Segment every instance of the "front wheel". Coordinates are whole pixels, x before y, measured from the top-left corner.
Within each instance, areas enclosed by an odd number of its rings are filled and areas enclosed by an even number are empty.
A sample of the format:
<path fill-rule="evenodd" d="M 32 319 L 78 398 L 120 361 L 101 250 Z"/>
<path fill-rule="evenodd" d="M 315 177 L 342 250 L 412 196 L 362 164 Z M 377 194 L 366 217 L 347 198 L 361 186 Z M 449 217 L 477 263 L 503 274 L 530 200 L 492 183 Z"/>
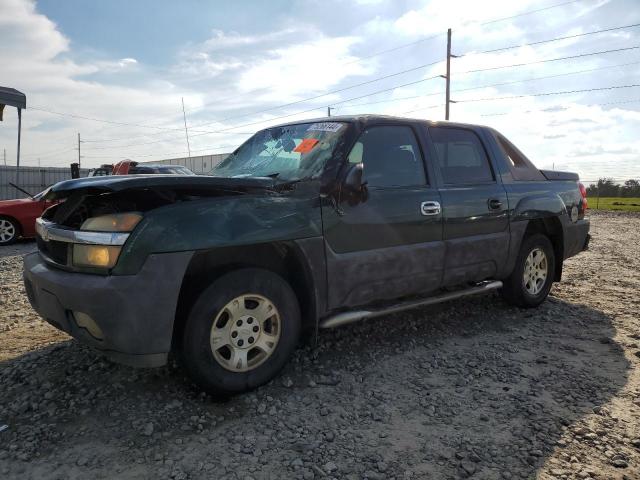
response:
<path fill-rule="evenodd" d="M 514 269 L 511 274 L 505 281 L 502 290 L 502 295 L 508 303 L 522 307 L 529 308 L 538 306 L 546 299 L 552 286 L 555 269 L 555 257 L 553 247 L 548 237 L 541 234 L 535 234 L 524 238 Z"/>
<path fill-rule="evenodd" d="M 270 271 L 252 268 L 239 270 L 222 276 L 205 289 L 196 302 L 190 313 L 184 330 L 182 354 L 186 368 L 195 382 L 204 390 L 216 396 L 236 394 L 253 389 L 273 378 L 282 368 L 293 352 L 299 340 L 301 327 L 300 312 L 297 298 L 288 283 L 280 276 Z"/>
<path fill-rule="evenodd" d="M 10 218 L 6 217 L 0 217 L 0 246 L 5 245 L 9 245 L 13 243 L 17 240 L 20 231 L 18 225 L 15 221 Z"/>

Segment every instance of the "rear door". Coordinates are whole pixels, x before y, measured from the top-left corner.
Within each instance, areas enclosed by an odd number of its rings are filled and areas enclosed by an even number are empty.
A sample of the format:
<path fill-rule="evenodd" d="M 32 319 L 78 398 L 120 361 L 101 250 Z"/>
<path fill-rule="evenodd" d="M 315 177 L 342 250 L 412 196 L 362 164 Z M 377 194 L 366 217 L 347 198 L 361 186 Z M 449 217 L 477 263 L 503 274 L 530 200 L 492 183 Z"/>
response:
<path fill-rule="evenodd" d="M 458 127 L 429 127 L 429 135 L 439 174 L 440 185 L 439 192 L 442 200 L 443 212 L 443 237 L 446 247 L 443 285 L 453 285 L 490 278 L 496 275 L 500 267 L 507 259 L 509 243 L 508 205 L 506 192 L 498 176 L 495 172 L 484 144 L 479 135 L 474 130 Z"/>
<path fill-rule="evenodd" d="M 328 298 L 330 308 L 362 305 L 375 300 L 396 298 L 405 295 L 433 290 L 440 286 L 444 259 L 444 246 L 442 240 L 442 217 L 440 213 L 440 195 L 432 180 L 432 173 L 425 169 L 423 150 L 413 126 L 393 124 L 368 127 L 363 131 L 349 155 L 349 163 L 363 163 L 365 180 L 368 185 L 369 198 L 365 201 L 355 204 L 344 202 L 337 206 L 326 203 L 322 208 L 324 232 L 326 244 L 329 293 Z"/>

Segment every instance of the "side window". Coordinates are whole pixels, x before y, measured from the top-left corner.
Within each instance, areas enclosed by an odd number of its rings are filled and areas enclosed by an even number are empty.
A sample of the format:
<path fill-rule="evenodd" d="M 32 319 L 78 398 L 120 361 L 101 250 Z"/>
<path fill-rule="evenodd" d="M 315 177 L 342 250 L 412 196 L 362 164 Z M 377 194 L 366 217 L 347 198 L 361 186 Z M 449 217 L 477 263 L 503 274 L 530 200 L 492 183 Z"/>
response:
<path fill-rule="evenodd" d="M 471 131 L 457 128 L 439 128 L 435 127 L 430 129 L 430 135 L 436 149 L 438 160 L 444 183 L 450 185 L 475 183 L 492 182 L 494 178 L 487 155 L 477 135 Z"/>
<path fill-rule="evenodd" d="M 426 181 L 423 161 L 417 141 L 411 128 L 404 126 L 382 126 L 370 128 L 364 131 L 352 149 L 348 157 L 349 163 L 363 163 L 364 173 L 364 180 L 372 187 L 387 187 L 425 185 Z"/>

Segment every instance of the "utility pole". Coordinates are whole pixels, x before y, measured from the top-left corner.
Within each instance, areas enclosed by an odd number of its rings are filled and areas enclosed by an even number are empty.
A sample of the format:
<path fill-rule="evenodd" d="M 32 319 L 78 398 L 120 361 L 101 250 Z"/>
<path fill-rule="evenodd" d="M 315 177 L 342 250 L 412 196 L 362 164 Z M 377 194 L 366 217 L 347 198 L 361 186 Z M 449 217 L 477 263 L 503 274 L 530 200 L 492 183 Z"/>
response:
<path fill-rule="evenodd" d="M 192 171 L 193 170 L 193 166 L 191 158 L 189 139 L 187 126 L 185 109 L 184 105 L 184 101 L 183 97 L 181 97 L 183 113 L 184 124 L 185 130 L 186 139 L 188 150 L 189 163 L 191 167 Z"/>
<path fill-rule="evenodd" d="M 20 183 L 20 159 L 21 137 L 21 108 L 18 107 L 18 135 L 17 144 L 16 177 L 16 183 L 19 187 Z"/>
<path fill-rule="evenodd" d="M 450 112 L 450 85 L 451 73 L 450 69 L 451 51 L 451 39 L 452 31 L 450 27 L 447 32 L 447 48 L 446 71 L 446 97 L 445 116 L 445 120 L 449 120 Z"/>
<path fill-rule="evenodd" d="M 327 108 L 327 116 L 330 117 L 331 117 L 331 112 L 332 108 L 333 107 L 329 106 Z"/>
<path fill-rule="evenodd" d="M 6 148 L 3 149 L 3 154 L 4 166 L 8 165 L 6 163 Z"/>
<path fill-rule="evenodd" d="M 80 168 L 81 162 L 81 142 L 80 133 L 77 134 L 78 146 L 77 148 L 78 152 L 78 168 Z"/>

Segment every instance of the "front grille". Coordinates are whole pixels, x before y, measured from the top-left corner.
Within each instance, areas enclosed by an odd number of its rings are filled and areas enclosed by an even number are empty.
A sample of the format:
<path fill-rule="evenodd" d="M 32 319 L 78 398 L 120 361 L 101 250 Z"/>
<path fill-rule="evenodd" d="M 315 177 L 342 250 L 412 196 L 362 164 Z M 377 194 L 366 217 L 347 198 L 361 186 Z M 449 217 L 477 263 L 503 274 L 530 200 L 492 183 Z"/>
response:
<path fill-rule="evenodd" d="M 56 241 L 52 240 L 48 241 L 44 241 L 40 236 L 37 236 L 37 243 L 39 251 L 46 257 L 55 263 L 66 266 L 68 262 L 68 257 L 69 243 Z"/>

